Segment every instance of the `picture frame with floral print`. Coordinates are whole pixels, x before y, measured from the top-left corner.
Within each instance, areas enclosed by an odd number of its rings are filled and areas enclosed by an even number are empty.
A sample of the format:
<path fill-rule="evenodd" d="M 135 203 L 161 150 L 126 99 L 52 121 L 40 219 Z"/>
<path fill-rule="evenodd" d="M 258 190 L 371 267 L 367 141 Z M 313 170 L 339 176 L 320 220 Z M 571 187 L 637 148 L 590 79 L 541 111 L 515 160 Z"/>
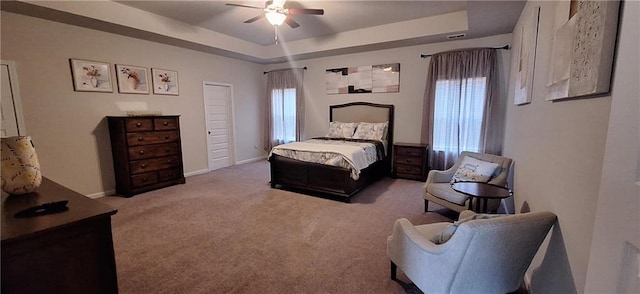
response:
<path fill-rule="evenodd" d="M 153 94 L 166 95 L 179 95 L 178 75 L 177 71 L 168 70 L 164 69 L 152 68 L 151 70 L 152 74 L 153 86 Z"/>
<path fill-rule="evenodd" d="M 70 58 L 70 62 L 74 91 L 99 92 L 113 92 L 111 72 L 110 70 L 111 66 L 109 63 L 96 61 L 77 59 Z"/>
<path fill-rule="evenodd" d="M 144 67 L 116 64 L 116 74 L 118 81 L 118 87 L 119 93 L 144 94 L 149 94 L 150 90 L 150 84 L 148 78 L 148 69 Z"/>

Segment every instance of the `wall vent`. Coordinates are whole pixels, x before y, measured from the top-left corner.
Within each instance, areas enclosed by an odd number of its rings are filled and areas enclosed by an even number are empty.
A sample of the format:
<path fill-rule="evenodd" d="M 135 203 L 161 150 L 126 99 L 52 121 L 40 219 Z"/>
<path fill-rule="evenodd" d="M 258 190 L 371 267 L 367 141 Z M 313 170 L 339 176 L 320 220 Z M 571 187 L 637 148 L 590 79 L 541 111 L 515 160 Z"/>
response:
<path fill-rule="evenodd" d="M 457 34 L 449 35 L 448 34 L 447 39 L 457 39 L 465 37 L 467 35 L 464 33 L 459 33 L 461 34 Z"/>

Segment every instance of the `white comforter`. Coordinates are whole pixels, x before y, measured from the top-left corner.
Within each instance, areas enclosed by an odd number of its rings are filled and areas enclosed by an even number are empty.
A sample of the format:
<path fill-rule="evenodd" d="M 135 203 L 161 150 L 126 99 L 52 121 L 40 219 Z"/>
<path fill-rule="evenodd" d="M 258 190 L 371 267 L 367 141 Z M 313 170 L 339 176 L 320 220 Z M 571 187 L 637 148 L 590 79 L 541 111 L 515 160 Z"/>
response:
<path fill-rule="evenodd" d="M 371 143 L 344 141 L 313 139 L 302 142 L 292 142 L 274 147 L 269 155 L 274 154 L 302 161 L 318 163 L 347 168 L 351 169 L 351 176 L 354 180 L 358 179 L 361 171 L 377 160 L 377 153 L 376 146 Z"/>

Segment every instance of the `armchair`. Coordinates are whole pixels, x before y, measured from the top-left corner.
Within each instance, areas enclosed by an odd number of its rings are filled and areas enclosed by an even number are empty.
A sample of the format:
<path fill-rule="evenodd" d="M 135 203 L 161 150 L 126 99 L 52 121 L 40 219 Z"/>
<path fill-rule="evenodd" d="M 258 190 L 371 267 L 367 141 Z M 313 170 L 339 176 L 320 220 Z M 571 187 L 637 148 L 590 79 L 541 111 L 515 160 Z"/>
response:
<path fill-rule="evenodd" d="M 387 254 L 391 261 L 391 278 L 396 281 L 396 271 L 399 267 L 409 279 L 425 293 L 508 293 L 518 290 L 525 273 L 538 249 L 551 227 L 556 221 L 556 216 L 549 212 L 535 212 L 501 216 L 485 219 L 480 218 L 473 220 L 474 212 L 467 210 L 461 213 L 458 227 L 449 240 L 439 245 L 429 241 L 436 235 L 449 227 L 451 223 L 437 223 L 415 226 L 406 219 L 397 219 L 394 225 L 393 234 L 387 239 Z"/>
<path fill-rule="evenodd" d="M 432 170 L 429 172 L 424 187 L 425 192 L 424 197 L 425 212 L 428 212 L 428 205 L 429 201 L 433 202 L 455 211 L 460 212 L 469 208 L 471 203 L 475 199 L 466 195 L 453 190 L 450 183 L 454 175 L 460 166 L 463 159 L 467 156 L 484 161 L 495 163 L 499 165 L 499 170 L 496 171 L 496 175 L 490 179 L 488 183 L 499 186 L 506 186 L 512 159 L 495 155 L 463 151 L 459 156 L 455 164 L 450 168 L 444 171 Z M 500 205 L 500 199 L 490 199 L 488 202 L 488 211 L 496 211 Z"/>

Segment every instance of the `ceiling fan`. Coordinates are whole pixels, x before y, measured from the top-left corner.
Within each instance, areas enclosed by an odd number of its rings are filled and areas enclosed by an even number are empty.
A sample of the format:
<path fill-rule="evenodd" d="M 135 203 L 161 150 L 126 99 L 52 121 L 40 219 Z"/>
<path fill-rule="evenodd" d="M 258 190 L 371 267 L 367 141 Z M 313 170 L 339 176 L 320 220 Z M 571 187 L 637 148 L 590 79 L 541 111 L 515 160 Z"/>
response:
<path fill-rule="evenodd" d="M 275 41 L 278 45 L 278 27 L 286 22 L 291 28 L 296 28 L 300 26 L 296 21 L 292 19 L 289 15 L 299 15 L 303 14 L 318 15 L 324 15 L 324 9 L 305 9 L 285 8 L 284 5 L 287 0 L 274 0 L 272 1 L 266 1 L 265 7 L 252 6 L 240 4 L 226 3 L 226 5 L 231 6 L 255 9 L 259 9 L 263 11 L 263 13 L 257 16 L 247 20 L 243 23 L 252 23 L 258 20 L 266 17 L 270 24 L 274 26 L 275 30 Z"/>

